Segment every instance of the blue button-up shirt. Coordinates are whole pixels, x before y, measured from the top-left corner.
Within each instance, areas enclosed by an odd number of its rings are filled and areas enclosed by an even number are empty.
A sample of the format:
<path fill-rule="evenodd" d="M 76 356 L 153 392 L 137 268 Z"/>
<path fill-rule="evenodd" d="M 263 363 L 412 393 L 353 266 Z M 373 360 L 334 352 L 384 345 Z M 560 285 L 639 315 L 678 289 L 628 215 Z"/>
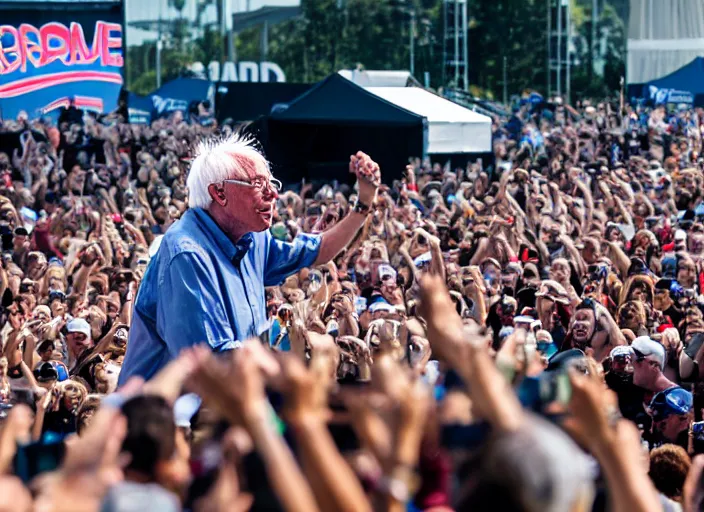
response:
<path fill-rule="evenodd" d="M 301 234 L 291 243 L 279 242 L 267 231 L 247 234 L 234 245 L 204 209 L 189 209 L 178 222 L 167 231 L 156 254 L 150 262 L 143 277 L 135 303 L 128 345 L 119 380 L 120 385 L 136 374 L 148 380 L 184 348 L 206 341 L 216 353 L 236 348 L 247 338 L 260 335 L 269 329 L 265 303 L 265 286 L 279 285 L 290 275 L 313 264 L 319 254 L 320 236 Z"/>

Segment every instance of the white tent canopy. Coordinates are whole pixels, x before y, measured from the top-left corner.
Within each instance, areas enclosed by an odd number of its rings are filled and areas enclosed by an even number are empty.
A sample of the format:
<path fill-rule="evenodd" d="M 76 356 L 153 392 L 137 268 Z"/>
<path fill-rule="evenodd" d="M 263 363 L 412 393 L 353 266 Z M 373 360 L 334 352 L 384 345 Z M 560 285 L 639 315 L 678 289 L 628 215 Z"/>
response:
<path fill-rule="evenodd" d="M 409 85 L 414 85 L 418 84 L 409 71 L 352 70 L 341 70 L 337 72 L 345 78 L 362 87 L 405 87 Z"/>
<path fill-rule="evenodd" d="M 491 130 L 492 122 L 490 117 L 479 114 L 421 88 L 415 87 L 367 87 L 366 90 L 404 109 L 427 118 L 429 127 L 428 143 L 427 152 L 431 154 L 449 154 L 491 152 Z"/>

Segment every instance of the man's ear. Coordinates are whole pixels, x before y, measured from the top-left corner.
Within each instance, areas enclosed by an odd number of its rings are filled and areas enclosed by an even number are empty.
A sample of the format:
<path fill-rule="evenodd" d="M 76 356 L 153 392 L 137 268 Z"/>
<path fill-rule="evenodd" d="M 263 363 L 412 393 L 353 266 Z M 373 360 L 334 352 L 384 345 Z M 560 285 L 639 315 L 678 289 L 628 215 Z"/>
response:
<path fill-rule="evenodd" d="M 208 191 L 213 201 L 217 202 L 221 206 L 226 206 L 227 200 L 225 193 L 224 186 L 221 184 L 209 184 Z"/>

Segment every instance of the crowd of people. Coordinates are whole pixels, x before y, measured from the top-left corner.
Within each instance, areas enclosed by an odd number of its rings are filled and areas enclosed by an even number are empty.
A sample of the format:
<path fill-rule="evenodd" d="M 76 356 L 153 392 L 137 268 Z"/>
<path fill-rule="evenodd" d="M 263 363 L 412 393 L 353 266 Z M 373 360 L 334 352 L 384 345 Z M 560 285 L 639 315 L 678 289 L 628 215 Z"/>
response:
<path fill-rule="evenodd" d="M 245 161 L 257 149 L 228 125 L 187 123 L 178 114 L 145 126 L 127 124 L 118 116 L 79 115 L 53 122 L 22 118 L 0 124 L 0 302 L 0 510 L 349 511 L 696 511 L 704 509 L 704 308 L 704 161 L 701 157 L 704 115 L 702 109 L 619 108 L 604 104 L 517 106 L 511 119 L 494 119 L 494 162 L 457 168 L 412 157 L 401 180 L 379 186 L 370 208 L 358 208 L 362 186 L 301 183 L 280 188 L 272 177 L 251 183 L 228 179 L 274 201 L 267 236 L 284 248 L 329 232 L 352 215 L 365 215 L 362 227 L 341 253 L 320 266 L 304 255 L 290 277 L 266 275 L 259 289 L 243 289 L 265 301 L 267 330 L 245 340 L 236 326 L 201 326 L 205 337 L 234 332 L 236 343 L 208 346 L 186 329 L 196 303 L 163 305 L 175 279 L 205 279 L 187 264 L 165 276 L 151 270 L 173 244 L 160 248 L 165 233 L 205 200 L 186 184 L 198 141 L 239 140 Z M 181 334 L 181 343 L 147 354 L 132 347 L 144 336 L 170 341 Z M 373 165 L 373 155 L 353 154 L 349 170 Z M 126 356 L 131 368 L 149 364 L 149 369 L 119 376 Z M 154 296 L 150 308 L 134 312 L 141 294 Z M 223 194 L 223 210 L 239 208 Z"/>

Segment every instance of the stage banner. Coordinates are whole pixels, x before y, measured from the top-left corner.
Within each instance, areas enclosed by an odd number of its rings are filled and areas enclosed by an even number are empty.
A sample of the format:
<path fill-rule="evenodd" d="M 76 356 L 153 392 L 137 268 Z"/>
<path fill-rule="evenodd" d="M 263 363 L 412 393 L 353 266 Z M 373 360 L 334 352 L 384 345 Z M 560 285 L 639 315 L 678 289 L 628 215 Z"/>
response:
<path fill-rule="evenodd" d="M 23 112 L 31 118 L 42 116 L 57 117 L 61 107 L 68 107 L 72 101 L 77 108 L 98 112 L 109 112 L 115 109 L 123 82 L 124 54 L 122 2 L 66 2 L 62 4 L 39 2 L 16 4 L 0 1 L 0 119 L 14 119 Z"/>
<path fill-rule="evenodd" d="M 197 104 L 206 100 L 210 102 L 212 111 L 215 95 L 215 88 L 213 83 L 203 79 L 180 77 L 167 83 L 147 96 L 141 96 L 129 92 L 128 100 L 129 118 L 131 124 L 148 124 L 152 121 L 161 118 L 170 116 L 176 112 L 181 112 L 185 121 L 191 121 L 191 115 L 197 113 Z"/>

